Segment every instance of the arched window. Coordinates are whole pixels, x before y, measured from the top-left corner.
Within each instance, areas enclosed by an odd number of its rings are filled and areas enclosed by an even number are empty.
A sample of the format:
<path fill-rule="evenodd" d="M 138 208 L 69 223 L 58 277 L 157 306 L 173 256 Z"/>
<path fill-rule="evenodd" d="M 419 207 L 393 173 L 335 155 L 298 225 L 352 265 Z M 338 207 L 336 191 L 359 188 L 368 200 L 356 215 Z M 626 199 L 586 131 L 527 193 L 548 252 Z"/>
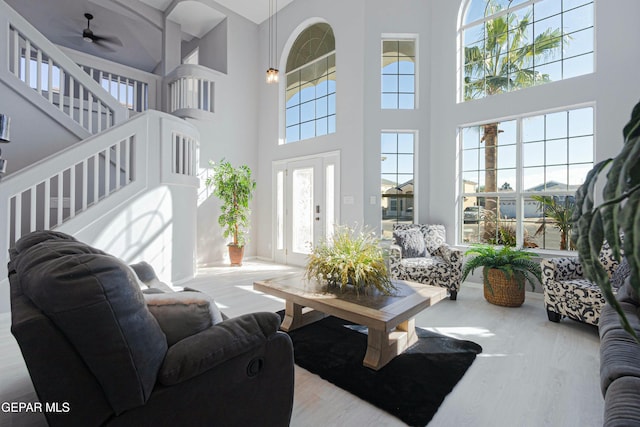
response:
<path fill-rule="evenodd" d="M 287 58 L 286 73 L 286 143 L 307 139 L 335 132 L 336 123 L 335 116 L 336 95 L 335 82 L 335 39 L 331 27 L 325 23 L 318 23 L 310 26 L 302 32 L 294 42 Z"/>
<path fill-rule="evenodd" d="M 463 17 L 460 29 L 460 37 L 462 61 L 462 100 L 474 99 L 591 73 L 594 68 L 594 0 L 464 0 L 463 5 Z"/>

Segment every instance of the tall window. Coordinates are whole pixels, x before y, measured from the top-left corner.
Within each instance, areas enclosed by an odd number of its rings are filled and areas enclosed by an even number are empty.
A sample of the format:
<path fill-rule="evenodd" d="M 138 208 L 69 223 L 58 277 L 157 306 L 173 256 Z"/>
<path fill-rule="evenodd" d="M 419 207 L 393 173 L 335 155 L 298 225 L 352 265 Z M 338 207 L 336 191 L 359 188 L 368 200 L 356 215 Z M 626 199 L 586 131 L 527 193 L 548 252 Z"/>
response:
<path fill-rule="evenodd" d="M 463 68 L 462 85 L 464 100 L 474 99 L 594 72 L 594 0 L 470 0 L 465 4 L 464 19 L 460 36 Z"/>
<path fill-rule="evenodd" d="M 381 137 L 381 190 L 382 224 L 383 238 L 392 238 L 393 223 L 414 223 L 414 146 L 415 134 L 411 132 L 382 132 Z"/>
<path fill-rule="evenodd" d="M 309 27 L 300 34 L 292 46 L 288 57 L 286 71 L 286 143 L 307 139 L 335 132 L 336 125 L 335 46 L 335 40 L 331 27 L 325 23 L 319 23 Z"/>
<path fill-rule="evenodd" d="M 416 40 L 411 40 L 383 39 L 382 44 L 381 71 L 381 108 L 386 109 L 415 109 L 415 104 L 416 82 L 415 83 L 416 72 L 415 68 L 416 60 Z"/>
<path fill-rule="evenodd" d="M 571 230 L 570 220 L 574 207 L 574 194 L 592 167 L 594 155 L 593 108 L 587 107 L 462 128 L 460 133 L 462 166 L 461 215 L 461 243 L 486 243 L 560 250 L 572 249 L 570 240 Z"/>

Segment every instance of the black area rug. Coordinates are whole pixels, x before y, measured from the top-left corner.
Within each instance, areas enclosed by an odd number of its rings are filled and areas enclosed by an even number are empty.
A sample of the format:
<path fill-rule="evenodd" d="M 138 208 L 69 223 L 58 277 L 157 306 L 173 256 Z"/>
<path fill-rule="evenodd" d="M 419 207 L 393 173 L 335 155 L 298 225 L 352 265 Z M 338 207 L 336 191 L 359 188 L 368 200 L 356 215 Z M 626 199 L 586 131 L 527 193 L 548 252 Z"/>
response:
<path fill-rule="evenodd" d="M 377 372 L 362 365 L 367 346 L 366 328 L 334 317 L 327 318 L 288 333 L 294 344 L 295 363 L 305 369 L 395 416 L 411 426 L 424 426 L 430 421 L 445 398 L 464 374 L 482 348 L 477 343 L 455 339 L 417 328 L 418 342 Z M 283 318 L 284 311 L 278 313 Z"/>

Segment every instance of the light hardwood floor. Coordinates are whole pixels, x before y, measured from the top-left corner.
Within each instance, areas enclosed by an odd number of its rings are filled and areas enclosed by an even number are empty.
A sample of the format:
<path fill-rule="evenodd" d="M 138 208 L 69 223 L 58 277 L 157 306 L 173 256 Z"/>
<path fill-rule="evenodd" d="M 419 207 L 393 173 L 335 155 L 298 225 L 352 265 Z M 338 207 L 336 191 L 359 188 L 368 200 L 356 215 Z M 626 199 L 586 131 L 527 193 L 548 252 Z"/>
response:
<path fill-rule="evenodd" d="M 416 325 L 445 334 L 479 343 L 484 349 L 462 379 L 444 401 L 429 426 L 457 427 L 466 426 L 529 426 L 533 427 L 548 426 L 577 427 L 602 426 L 603 401 L 599 386 L 599 343 L 597 328 L 565 319 L 559 324 L 549 322 L 544 311 L 541 294 L 527 293 L 525 304 L 518 308 L 506 308 L 494 306 L 484 301 L 480 284 L 464 283 L 457 301 L 444 300 L 416 316 Z M 399 420 L 337 387 L 296 366 L 294 407 L 291 425 L 295 427 L 338 426 L 403 426 Z M 252 287 L 252 281 L 274 277 L 290 268 L 252 260 L 240 268 L 214 267 L 205 269 L 188 285 L 212 295 L 222 310 L 230 316 L 257 311 L 276 311 L 284 308 L 284 301 L 255 292 Z M 36 397 L 18 347 L 9 331 L 10 319 L 8 314 L 0 314 L 0 402 L 36 402 Z M 38 427 L 47 425 L 40 414 L 8 414 L 0 411 L 0 426 L 21 426 Z"/>

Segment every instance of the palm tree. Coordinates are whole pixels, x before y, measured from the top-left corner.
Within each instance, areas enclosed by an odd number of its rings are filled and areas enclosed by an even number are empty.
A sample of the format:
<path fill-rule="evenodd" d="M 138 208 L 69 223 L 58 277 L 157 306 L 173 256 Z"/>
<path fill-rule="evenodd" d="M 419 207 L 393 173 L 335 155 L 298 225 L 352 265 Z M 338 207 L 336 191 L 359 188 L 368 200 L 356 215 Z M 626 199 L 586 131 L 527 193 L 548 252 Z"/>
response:
<path fill-rule="evenodd" d="M 561 235 L 560 244 L 560 250 L 567 250 L 570 246 L 572 250 L 574 248 L 569 239 L 569 234 L 573 225 L 572 221 L 572 217 L 575 206 L 575 201 L 573 197 L 565 197 L 564 202 L 560 202 L 557 197 L 535 195 L 530 198 L 540 203 L 539 210 L 544 213 L 544 218 L 548 218 L 554 221 L 552 226 L 559 230 Z M 537 235 L 543 232 L 546 224 L 544 220 L 534 235 Z"/>
<path fill-rule="evenodd" d="M 531 23 L 531 12 L 521 17 L 514 13 L 508 13 L 486 21 L 484 25 L 485 40 L 482 46 L 465 47 L 465 85 L 464 92 L 466 100 L 478 98 L 484 94 L 488 96 L 549 81 L 549 75 L 533 70 L 533 65 L 547 58 L 554 56 L 567 38 L 560 29 L 547 29 L 532 40 L 528 40 L 528 27 Z M 485 192 L 497 192 L 497 143 L 499 130 L 498 123 L 483 124 L 483 135 L 481 140 L 485 145 Z M 487 197 L 485 208 L 499 216 L 496 197 Z M 503 8 L 493 0 L 488 0 L 486 16 L 491 16 Z M 490 233 L 497 230 L 485 230 Z"/>

